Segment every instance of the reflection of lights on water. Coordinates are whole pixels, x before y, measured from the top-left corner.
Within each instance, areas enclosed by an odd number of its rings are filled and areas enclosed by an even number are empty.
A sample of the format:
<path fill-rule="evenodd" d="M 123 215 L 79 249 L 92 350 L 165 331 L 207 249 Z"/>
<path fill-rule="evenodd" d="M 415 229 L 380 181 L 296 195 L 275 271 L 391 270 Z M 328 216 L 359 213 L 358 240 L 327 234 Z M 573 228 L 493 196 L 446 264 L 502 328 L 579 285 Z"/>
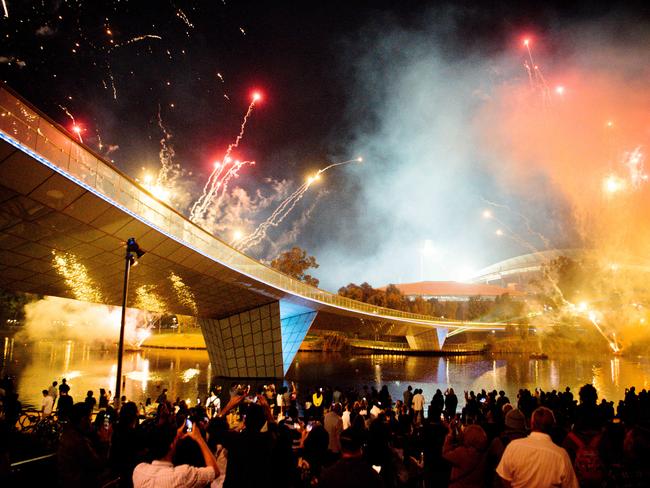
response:
<path fill-rule="evenodd" d="M 620 362 L 619 358 L 614 358 L 610 360 L 611 380 L 617 388 L 619 387 L 620 369 Z"/>
<path fill-rule="evenodd" d="M 189 368 L 183 372 L 181 376 L 183 382 L 186 383 L 193 379 L 195 377 L 199 375 L 200 371 L 199 369 L 195 368 Z"/>
<path fill-rule="evenodd" d="M 71 356 L 72 356 L 73 342 L 69 340 L 66 343 L 64 353 L 64 363 L 63 367 L 64 371 L 68 370 L 70 366 Z"/>

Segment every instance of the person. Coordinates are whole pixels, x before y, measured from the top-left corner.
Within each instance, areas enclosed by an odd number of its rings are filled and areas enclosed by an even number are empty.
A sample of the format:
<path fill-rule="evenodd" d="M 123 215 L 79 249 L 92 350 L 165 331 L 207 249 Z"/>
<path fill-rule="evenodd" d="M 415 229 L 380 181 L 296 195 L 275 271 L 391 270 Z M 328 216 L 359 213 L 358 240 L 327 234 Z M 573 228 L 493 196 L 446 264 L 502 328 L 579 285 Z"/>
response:
<path fill-rule="evenodd" d="M 323 425 L 329 436 L 328 450 L 334 455 L 338 456 L 340 452 L 340 435 L 343 430 L 343 422 L 341 417 L 342 413 L 342 407 L 340 403 L 335 403 L 325 416 Z"/>
<path fill-rule="evenodd" d="M 215 389 L 212 389 L 209 396 L 206 401 L 205 408 L 211 419 L 212 418 L 219 414 L 221 409 L 221 403 L 220 399 L 217 395 Z"/>
<path fill-rule="evenodd" d="M 70 387 L 67 383 L 67 379 L 65 378 L 63 378 L 61 383 L 58 388 L 59 390 L 59 394 L 61 394 L 63 392 L 68 393 L 69 395 Z"/>
<path fill-rule="evenodd" d="M 106 463 L 109 439 L 112 432 L 111 428 L 98 430 L 94 443 L 91 420 L 91 408 L 84 402 L 74 404 L 71 411 L 69 423 L 64 428 L 57 450 L 57 465 L 59 485 L 68 488 L 86 487 L 90 488 L 102 486 L 107 479 Z"/>
<path fill-rule="evenodd" d="M 448 421 L 453 418 L 456 414 L 458 403 L 458 399 L 455 393 L 453 388 L 449 388 L 445 393 L 445 417 Z"/>
<path fill-rule="evenodd" d="M 65 391 L 61 391 L 58 402 L 57 409 L 58 419 L 61 421 L 65 421 L 69 420 L 72 409 L 74 402 L 72 397 Z"/>
<path fill-rule="evenodd" d="M 550 434 L 555 426 L 555 418 L 553 412 L 545 407 L 539 407 L 532 413 L 531 424 L 531 433 L 528 437 L 511 441 L 507 446 L 496 471 L 505 486 L 510 486 L 514 488 L 527 487 L 537 487 L 542 488 L 549 487 L 578 488 L 578 483 L 568 452 L 552 442 Z"/>
<path fill-rule="evenodd" d="M 202 488 L 213 481 L 220 474 L 216 459 L 204 440 L 199 428 L 193 428 L 190 432 L 186 432 L 185 424 L 176 430 L 171 424 L 163 424 L 156 429 L 152 436 L 151 450 L 154 460 L 150 463 L 139 463 L 133 471 L 132 479 L 134 488 L 145 488 L 161 486 L 168 486 L 188 488 Z M 174 466 L 172 460 L 179 440 L 188 438 L 192 440 L 198 445 L 206 467 L 196 467 L 185 464 Z"/>
<path fill-rule="evenodd" d="M 284 480 L 288 486 L 295 476 L 295 463 L 292 459 L 291 442 L 286 442 L 273 418 L 270 408 L 263 395 L 257 395 L 255 400 L 242 406 L 245 410 L 244 429 L 240 432 L 231 431 L 226 433 L 223 439 L 223 444 L 228 453 L 228 462 L 223 488 L 229 488 L 245 486 L 265 486 L 269 481 L 269 473 L 274 473 L 277 479 Z M 233 397 L 223 410 L 222 416 L 247 398 L 247 391 L 243 394 Z"/>
<path fill-rule="evenodd" d="M 416 425 L 421 425 L 423 418 L 423 413 L 425 401 L 423 394 L 422 389 L 416 389 L 412 399 L 413 413 L 413 420 Z"/>
<path fill-rule="evenodd" d="M 96 404 L 96 400 L 93 395 L 94 395 L 93 391 L 88 389 L 87 396 L 84 400 L 84 401 L 89 407 L 91 411 L 92 412 Z"/>
<path fill-rule="evenodd" d="M 157 397 L 156 402 L 156 403 L 161 404 L 165 403 L 167 400 L 167 393 L 168 389 L 166 388 L 164 388 L 159 396 Z"/>
<path fill-rule="evenodd" d="M 460 431 L 460 421 L 456 418 L 450 425 L 450 429 L 443 447 L 443 457 L 450 463 L 452 468 L 448 488 L 467 488 L 485 485 L 487 462 L 486 450 L 488 441 L 485 431 L 478 425 L 467 425 L 464 430 Z"/>
<path fill-rule="evenodd" d="M 137 406 L 132 402 L 126 402 L 120 409 L 117 421 L 114 425 L 111 440 L 111 447 L 109 455 L 109 461 L 113 471 L 119 474 L 120 478 L 119 487 L 130 488 L 132 485 L 131 475 L 136 465 L 144 459 L 145 444 L 143 440 L 142 430 L 139 428 L 138 413 Z M 113 416 L 116 412 L 112 409 L 98 413 L 98 417 L 103 414 L 102 425 L 111 425 L 115 420 Z"/>
<path fill-rule="evenodd" d="M 43 397 L 42 401 L 41 410 L 41 418 L 49 417 L 52 413 L 53 409 L 54 401 L 53 397 L 50 396 L 48 390 L 44 389 L 42 392 Z"/>
<path fill-rule="evenodd" d="M 379 475 L 363 457 L 360 441 L 350 428 L 341 433 L 340 439 L 342 458 L 323 472 L 321 478 L 319 486 L 322 488 L 356 488 L 360 487 L 375 488 L 379 488 L 383 486 L 382 480 Z"/>
<path fill-rule="evenodd" d="M 57 387 L 58 383 L 57 381 L 53 381 L 51 386 L 48 389 L 48 393 L 53 399 L 53 406 L 56 405 L 56 401 L 58 396 L 58 389 Z"/>
<path fill-rule="evenodd" d="M 413 393 L 411 384 L 410 386 L 409 384 L 407 388 L 403 393 L 403 403 L 406 410 L 410 410 L 412 406 Z"/>
<path fill-rule="evenodd" d="M 219 470 L 219 476 L 211 483 L 211 488 L 222 488 L 227 470 L 227 465 L 228 455 L 227 451 L 223 445 L 223 438 L 229 430 L 228 422 L 225 417 L 219 416 L 215 416 L 210 421 L 207 428 L 208 440 L 208 445 L 215 456 Z"/>
<path fill-rule="evenodd" d="M 99 396 L 98 409 L 106 409 L 109 405 L 109 399 L 105 389 L 104 388 L 100 388 L 99 392 L 100 392 Z"/>
<path fill-rule="evenodd" d="M 505 415 L 505 427 L 502 433 L 493 439 L 488 449 L 488 466 L 493 474 L 503 455 L 504 450 L 511 441 L 526 437 L 527 433 L 526 426 L 526 420 L 524 414 L 518 409 L 510 409 Z"/>

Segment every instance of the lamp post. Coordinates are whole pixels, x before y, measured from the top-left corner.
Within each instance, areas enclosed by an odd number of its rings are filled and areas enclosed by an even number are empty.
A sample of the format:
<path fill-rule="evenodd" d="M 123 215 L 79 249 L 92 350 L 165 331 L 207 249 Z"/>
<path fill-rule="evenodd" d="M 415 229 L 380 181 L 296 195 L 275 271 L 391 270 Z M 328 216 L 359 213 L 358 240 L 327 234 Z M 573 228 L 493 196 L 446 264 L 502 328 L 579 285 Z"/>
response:
<path fill-rule="evenodd" d="M 120 332 L 118 348 L 117 368 L 117 372 L 115 393 L 114 402 L 116 409 L 119 409 L 121 401 L 122 371 L 122 367 L 124 344 L 124 339 L 126 315 L 126 309 L 128 290 L 128 285 L 131 266 L 137 265 L 137 258 L 141 258 L 146 252 L 141 250 L 133 237 L 127 240 L 125 260 L 125 265 L 122 306 Z"/>

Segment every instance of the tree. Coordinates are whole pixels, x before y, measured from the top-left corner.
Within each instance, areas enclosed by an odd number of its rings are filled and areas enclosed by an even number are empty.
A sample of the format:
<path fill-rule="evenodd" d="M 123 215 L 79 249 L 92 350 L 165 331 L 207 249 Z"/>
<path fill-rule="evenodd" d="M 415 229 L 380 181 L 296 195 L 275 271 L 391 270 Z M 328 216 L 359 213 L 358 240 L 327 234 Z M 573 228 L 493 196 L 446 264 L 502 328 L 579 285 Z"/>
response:
<path fill-rule="evenodd" d="M 311 268 L 319 268 L 318 264 L 314 256 L 308 256 L 306 251 L 298 247 L 294 247 L 290 250 L 282 253 L 271 262 L 271 266 L 281 272 L 297 279 L 316 288 L 319 284 L 319 280 L 304 272 Z"/>

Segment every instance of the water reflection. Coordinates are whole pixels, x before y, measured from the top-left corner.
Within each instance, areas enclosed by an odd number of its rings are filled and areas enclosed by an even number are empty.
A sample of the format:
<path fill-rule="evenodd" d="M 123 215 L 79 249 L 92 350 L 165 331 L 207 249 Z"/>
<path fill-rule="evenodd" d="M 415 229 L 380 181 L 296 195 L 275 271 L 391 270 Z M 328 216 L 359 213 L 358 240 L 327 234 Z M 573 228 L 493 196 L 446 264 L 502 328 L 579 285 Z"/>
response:
<path fill-rule="evenodd" d="M 566 386 L 576 389 L 588 382 L 593 383 L 601 397 L 616 401 L 624 396 L 624 388 L 634 385 L 639 389 L 650 387 L 650 361 L 644 357 L 629 358 L 559 356 L 544 360 L 531 360 L 524 355 L 439 357 L 403 356 L 389 354 L 352 355 L 347 354 L 299 352 L 286 380 L 294 380 L 304 394 L 311 388 L 327 384 L 343 388 L 386 385 L 394 399 L 399 399 L 407 385 L 423 389 L 425 397 L 430 400 L 437 387 L 444 391 L 449 385 L 462 395 L 463 390 L 502 389 L 513 399 L 518 388 L 562 389 Z M 67 378 L 74 400 L 83 400 L 88 389 L 98 392 L 99 388 L 115 391 L 116 353 L 114 348 L 98 349 L 90 344 L 72 341 L 43 341 L 32 343 L 17 342 L 11 337 L 3 337 L 2 374 L 15 375 L 23 404 L 40 404 L 40 391 L 53 381 Z M 168 388 L 171 396 L 194 400 L 208 391 L 213 380 L 227 391 L 232 380 L 213 379 L 207 351 L 165 350 L 156 349 L 124 353 L 125 384 L 124 393 L 130 401 L 143 402 L 148 396 L 155 400 L 163 388 Z"/>

